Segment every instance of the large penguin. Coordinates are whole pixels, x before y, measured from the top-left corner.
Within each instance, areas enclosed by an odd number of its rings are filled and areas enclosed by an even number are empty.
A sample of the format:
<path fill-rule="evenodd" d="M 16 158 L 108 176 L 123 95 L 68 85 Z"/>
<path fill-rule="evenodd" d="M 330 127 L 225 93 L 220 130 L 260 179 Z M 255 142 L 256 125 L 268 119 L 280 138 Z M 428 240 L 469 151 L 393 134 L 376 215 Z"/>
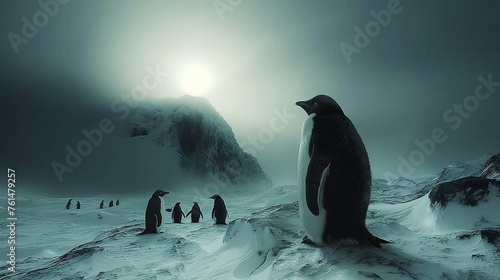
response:
<path fill-rule="evenodd" d="M 182 217 L 186 217 L 184 213 L 181 208 L 180 203 L 181 202 L 177 202 L 174 207 L 172 213 L 172 222 L 175 223 L 181 223 L 182 219 Z"/>
<path fill-rule="evenodd" d="M 228 214 L 224 201 L 218 194 L 215 194 L 209 198 L 214 199 L 214 206 L 212 212 L 212 220 L 213 218 L 215 224 L 221 224 L 226 225 L 225 221 L 228 216 Z"/>
<path fill-rule="evenodd" d="M 163 208 L 162 204 L 162 197 L 170 192 L 168 192 L 161 190 L 156 190 L 152 195 L 148 202 L 145 214 L 145 223 L 146 227 L 144 231 L 139 234 L 160 233 L 163 221 L 161 210 Z"/>
<path fill-rule="evenodd" d="M 199 206 L 197 202 L 193 202 L 193 204 L 192 208 L 186 215 L 187 218 L 191 213 L 191 219 L 192 223 L 197 223 L 199 222 L 200 214 L 202 219 L 203 219 L 203 215 Z"/>
<path fill-rule="evenodd" d="M 374 236 L 368 231 L 365 225 L 365 221 L 371 193 L 371 173 L 368 155 L 362 140 L 353 124 L 334 99 L 325 95 L 319 95 L 307 101 L 300 101 L 295 104 L 306 110 L 308 116 L 303 125 L 298 160 L 298 183 L 300 215 L 302 224 L 307 233 L 305 241 L 311 241 L 318 245 L 325 245 L 349 243 L 354 240 L 360 244 L 365 244 L 379 247 L 387 241 Z"/>

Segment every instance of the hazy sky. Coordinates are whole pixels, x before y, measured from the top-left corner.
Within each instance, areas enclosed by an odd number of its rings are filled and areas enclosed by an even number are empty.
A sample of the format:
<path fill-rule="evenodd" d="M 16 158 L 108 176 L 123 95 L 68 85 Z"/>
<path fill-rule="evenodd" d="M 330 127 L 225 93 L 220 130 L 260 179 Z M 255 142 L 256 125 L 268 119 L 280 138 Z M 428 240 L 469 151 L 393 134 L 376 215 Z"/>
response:
<path fill-rule="evenodd" d="M 381 178 L 388 172 L 394 175 L 414 175 L 434 174 L 453 162 L 475 159 L 487 154 L 500 152 L 500 120 L 498 110 L 500 103 L 500 20 L 500 1 L 287 1 L 169 1 L 71 1 L 67 4 L 46 0 L 47 7 L 41 7 L 38 1 L 0 1 L 0 74 L 2 125 L 2 166 L 14 165 L 25 166 L 29 177 L 35 177 L 50 172 L 51 155 L 62 153 L 70 135 L 109 114 L 110 102 L 142 83 L 149 69 L 159 69 L 168 75 L 157 88 L 149 93 L 152 98 L 179 96 L 186 93 L 185 81 L 192 64 L 202 68 L 209 81 L 201 94 L 207 98 L 233 128 L 237 139 L 247 151 L 254 153 L 264 169 L 276 183 L 294 183 L 296 179 L 296 160 L 301 126 L 306 114 L 293 103 L 321 94 L 333 96 L 356 126 L 366 145 L 371 160 L 374 177 Z M 420 152 L 415 141 L 430 138 L 434 134 L 434 150 Z M 401 161 L 409 161 L 414 170 L 400 169 Z M 427 150 L 431 148 L 429 141 L 425 141 Z M 258 139 L 250 145 L 249 139 Z"/>

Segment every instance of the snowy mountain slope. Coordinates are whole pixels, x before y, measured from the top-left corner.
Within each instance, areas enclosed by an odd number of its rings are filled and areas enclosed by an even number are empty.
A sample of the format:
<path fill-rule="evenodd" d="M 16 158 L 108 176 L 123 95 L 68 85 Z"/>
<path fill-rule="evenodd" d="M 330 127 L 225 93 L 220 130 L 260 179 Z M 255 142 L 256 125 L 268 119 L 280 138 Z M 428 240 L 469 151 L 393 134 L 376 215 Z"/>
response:
<path fill-rule="evenodd" d="M 270 179 L 262 170 L 256 159 L 252 156 L 244 152 L 238 144 L 231 128 L 226 122 L 205 98 L 188 96 L 184 96 L 177 99 L 168 98 L 152 103 L 143 103 L 133 111 L 127 129 L 130 136 L 136 138 L 175 150 L 179 157 L 178 164 L 191 174 L 201 176 L 205 182 L 214 181 L 236 185 L 259 184 L 268 186 L 272 184 Z"/>
<path fill-rule="evenodd" d="M 371 203 L 367 217 L 367 226 L 372 233 L 393 242 L 381 249 L 352 246 L 324 248 L 301 244 L 305 232 L 300 225 L 296 186 L 276 186 L 265 189 L 225 188 L 221 194 L 228 207 L 230 222 L 227 226 L 215 226 L 210 218 L 213 201 L 204 197 L 194 197 L 189 192 L 175 191 L 165 196 L 166 206 L 171 207 L 178 201 L 187 212 L 193 200 L 198 201 L 205 217 L 198 225 L 184 219 L 182 224 L 171 224 L 168 212 L 163 233 L 137 236 L 144 226 L 144 210 L 150 194 L 145 193 L 138 197 L 120 197 L 121 205 L 113 208 L 97 209 L 100 199 L 107 201 L 112 197 L 73 197 L 82 202 L 82 210 L 64 210 L 65 198 L 23 197 L 18 200 L 23 210 L 19 212 L 17 263 L 17 275 L 9 274 L 4 265 L 0 273 L 0 279 L 489 279 L 498 279 L 500 272 L 500 192 L 496 181 L 471 176 L 438 184 L 430 193 L 407 202 L 397 202 L 392 198 L 414 192 L 421 180 L 397 180 L 385 188 L 387 203 L 382 200 Z M 467 194 L 477 199 L 472 203 L 463 203 L 469 201 Z M 402 185 L 408 185 L 408 191 L 402 192 Z M 6 239 L 6 233 L 2 231 L 0 238 Z M 5 212 L 5 206 L 0 206 L 0 210 Z M 0 226 L 5 227 L 5 221 L 1 221 Z"/>
<path fill-rule="evenodd" d="M 484 156 L 479 159 L 470 161 L 463 163 L 455 163 L 451 165 L 444 168 L 444 170 L 439 173 L 435 179 L 435 184 L 446 182 L 450 181 L 469 176 L 478 176 L 482 173 L 486 166 L 485 165 L 487 161 L 492 157 L 490 156 Z"/>

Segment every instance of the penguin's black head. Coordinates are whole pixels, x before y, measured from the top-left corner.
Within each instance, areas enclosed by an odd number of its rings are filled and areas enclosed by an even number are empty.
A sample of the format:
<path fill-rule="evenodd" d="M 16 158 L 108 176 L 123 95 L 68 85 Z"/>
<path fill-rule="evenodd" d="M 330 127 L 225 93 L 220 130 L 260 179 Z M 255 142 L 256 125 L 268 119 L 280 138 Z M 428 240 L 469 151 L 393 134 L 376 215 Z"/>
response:
<path fill-rule="evenodd" d="M 176 206 L 180 206 L 180 204 L 182 203 L 178 202 L 174 205 Z"/>
<path fill-rule="evenodd" d="M 218 194 L 214 194 L 214 195 L 209 198 L 216 200 L 214 199 L 220 199 L 221 198 Z"/>
<path fill-rule="evenodd" d="M 162 197 L 167 194 L 168 194 L 170 193 L 162 190 L 156 190 L 153 194 L 152 196 L 155 197 Z"/>
<path fill-rule="evenodd" d="M 198 203 L 197 202 L 193 202 L 194 205 L 198 205 Z"/>
<path fill-rule="evenodd" d="M 338 104 L 334 99 L 328 96 L 324 95 L 318 95 L 313 98 L 307 101 L 299 101 L 295 103 L 298 107 L 299 106 L 304 109 L 309 116 L 314 113 L 317 115 L 326 115 L 339 114 L 343 114 L 343 111 Z"/>

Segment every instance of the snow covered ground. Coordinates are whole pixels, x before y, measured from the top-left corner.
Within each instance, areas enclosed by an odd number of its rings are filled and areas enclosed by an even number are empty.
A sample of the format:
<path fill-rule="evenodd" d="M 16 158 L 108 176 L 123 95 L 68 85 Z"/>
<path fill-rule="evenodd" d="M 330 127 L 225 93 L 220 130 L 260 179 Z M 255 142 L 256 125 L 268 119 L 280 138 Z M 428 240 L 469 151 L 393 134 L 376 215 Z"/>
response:
<path fill-rule="evenodd" d="M 162 234 L 137 235 L 144 227 L 144 209 L 153 190 L 136 197 L 74 197 L 71 210 L 63 209 L 68 198 L 52 198 L 37 196 L 17 196 L 17 203 L 16 254 L 17 258 L 16 274 L 9 273 L 5 264 L 0 273 L 0 279 L 500 279 L 500 245 L 490 243 L 475 230 L 482 228 L 500 227 L 500 194 L 493 189 L 486 200 L 474 207 L 450 203 L 445 207 L 431 207 L 428 195 L 402 203 L 395 203 L 393 199 L 388 199 L 388 203 L 378 200 L 370 205 L 367 221 L 367 226 L 373 234 L 393 242 L 382 249 L 348 246 L 333 248 L 320 248 L 300 243 L 305 233 L 300 224 L 296 186 L 276 186 L 264 189 L 248 189 L 226 188 L 220 193 L 228 207 L 230 223 L 226 226 L 214 225 L 210 217 L 213 200 L 174 191 L 164 197 L 167 208 L 179 201 L 185 213 L 189 212 L 194 198 L 198 201 L 205 218 L 199 224 L 192 224 L 188 218 L 181 224 L 173 224 L 167 211 Z M 109 200 L 120 198 L 120 205 L 110 208 L 106 207 Z M 7 231 L 1 230 L 0 240 L 7 240 Z M 98 209 L 99 202 L 105 199 L 105 209 Z M 82 203 L 82 210 L 75 209 L 77 199 Z M 2 219 L 0 226 L 5 229 L 6 220 Z M 401 188 L 393 188 L 400 196 Z M 3 204 L 0 211 L 7 212 Z M 5 248 L 2 254 L 6 260 Z M 380 193 L 374 189 L 374 195 Z"/>

